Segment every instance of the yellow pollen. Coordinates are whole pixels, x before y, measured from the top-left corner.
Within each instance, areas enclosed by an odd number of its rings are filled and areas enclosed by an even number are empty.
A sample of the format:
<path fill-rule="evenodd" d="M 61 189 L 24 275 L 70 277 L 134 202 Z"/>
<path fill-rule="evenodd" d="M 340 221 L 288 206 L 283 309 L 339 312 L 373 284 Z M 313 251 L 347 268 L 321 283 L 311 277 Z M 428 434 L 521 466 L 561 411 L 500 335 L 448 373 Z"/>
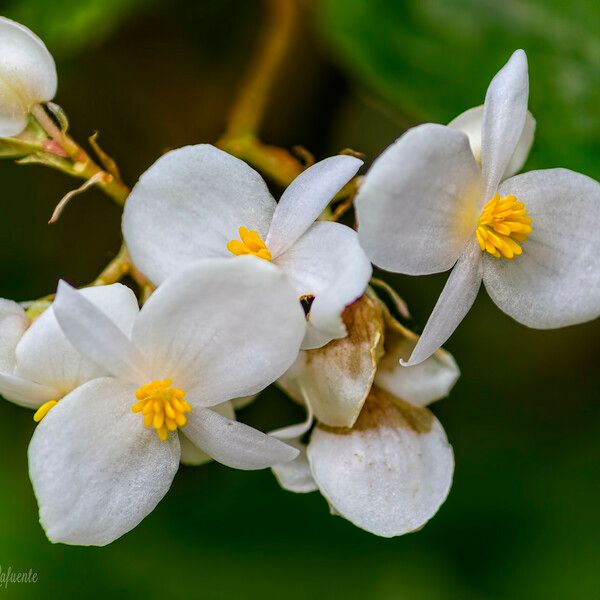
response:
<path fill-rule="evenodd" d="M 478 221 L 476 233 L 481 250 L 487 252 L 497 258 L 504 258 L 511 259 L 522 254 L 522 247 L 516 242 L 524 242 L 532 231 L 532 220 L 529 216 L 524 204 L 518 201 L 516 196 L 507 196 L 502 198 L 497 193 L 485 206 Z"/>
<path fill-rule="evenodd" d="M 152 382 L 141 387 L 137 390 L 135 396 L 138 401 L 132 407 L 133 413 L 141 413 L 144 419 L 144 425 L 149 428 L 154 428 L 161 441 L 167 441 L 170 431 L 176 431 L 178 427 L 183 427 L 188 422 L 185 413 L 192 413 L 192 407 L 185 400 L 185 391 L 172 387 L 172 379 L 166 379 Z"/>
<path fill-rule="evenodd" d="M 33 419 L 37 423 L 41 422 L 44 418 L 50 411 L 53 408 L 59 403 L 53 400 L 45 403 L 38 409 L 34 415 Z"/>
<path fill-rule="evenodd" d="M 232 240 L 227 243 L 227 249 L 233 254 L 237 256 L 246 255 L 253 255 L 268 261 L 272 261 L 272 255 L 256 230 L 249 230 L 243 226 L 238 229 L 239 236 L 241 240 Z"/>

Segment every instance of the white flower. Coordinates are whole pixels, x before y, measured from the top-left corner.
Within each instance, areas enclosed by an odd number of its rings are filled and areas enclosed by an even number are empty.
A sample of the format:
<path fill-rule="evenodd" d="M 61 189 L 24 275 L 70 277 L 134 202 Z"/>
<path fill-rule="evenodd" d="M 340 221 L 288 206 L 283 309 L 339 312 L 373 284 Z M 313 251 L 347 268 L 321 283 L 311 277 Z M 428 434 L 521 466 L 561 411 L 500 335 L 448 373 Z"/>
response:
<path fill-rule="evenodd" d="M 52 305 L 31 324 L 20 304 L 0 298 L 0 393 L 7 399 L 19 405 L 36 410 L 34 420 L 39 423 L 63 397 L 88 381 L 111 374 L 82 356 L 67 339 L 57 322 Z M 130 289 L 120 284 L 81 289 L 81 294 L 111 318 L 124 333 L 129 336 L 139 311 L 137 299 Z M 198 466 L 211 458 L 203 453 L 181 433 L 181 463 Z M 230 419 L 235 419 L 234 405 L 246 399 L 236 399 L 236 402 L 226 402 L 213 408 Z"/>
<path fill-rule="evenodd" d="M 346 334 L 340 315 L 344 308 L 363 293 L 371 274 L 371 266 L 360 246 L 355 231 L 338 223 L 315 221 L 333 197 L 355 174 L 363 162 L 350 156 L 335 156 L 322 161 L 303 172 L 287 189 L 277 204 L 260 175 L 245 163 L 209 145 L 196 145 L 175 150 L 162 157 L 143 175 L 129 197 L 124 213 L 123 234 L 134 263 L 152 282 L 157 283 L 199 259 L 252 254 L 281 267 L 290 279 L 299 297 L 312 300 L 304 348 L 318 347 Z"/>
<path fill-rule="evenodd" d="M 25 26 L 0 16 L 0 137 L 10 137 L 18 134 L 26 127 L 30 109 L 36 104 L 49 101 L 54 97 L 57 87 L 57 75 L 54 61 L 43 42 Z"/>
<path fill-rule="evenodd" d="M 515 158 L 527 144 L 523 133 L 527 118 L 528 80 L 526 55 L 518 50 L 490 84 L 485 101 L 481 134 L 481 169 L 474 158 L 467 135 L 451 127 L 428 124 L 411 129 L 382 154 L 366 175 L 356 201 L 360 240 L 370 258 L 379 267 L 396 272 L 419 275 L 444 271 L 455 266 L 427 324 L 419 342 L 407 364 L 414 365 L 427 358 L 448 339 L 473 304 L 482 280 L 490 296 L 503 311 L 524 325 L 537 328 L 554 328 L 588 321 L 600 315 L 600 270 L 596 265 L 600 252 L 600 185 L 586 176 L 563 169 L 536 171 L 501 180 L 522 161 Z"/>
<path fill-rule="evenodd" d="M 92 379 L 110 374 L 82 356 L 66 338 L 56 319 L 52 305 L 30 324 L 22 308 L 17 303 L 1 300 L 0 305 L 0 393 L 8 400 L 37 411 L 35 418 L 38 422 L 67 394 Z M 129 335 L 138 311 L 137 299 L 130 289 L 120 284 L 87 288 L 81 291 L 82 295 L 115 322 L 117 326 L 124 334 Z"/>
<path fill-rule="evenodd" d="M 51 410 L 35 431 L 29 450 L 30 475 L 40 507 L 40 519 L 51 541 L 83 545 L 106 545 L 126 533 L 151 512 L 167 492 L 179 466 L 181 449 L 180 432 L 207 455 L 228 466 L 243 469 L 260 469 L 295 458 L 298 451 L 252 428 L 232 420 L 209 408 L 239 396 L 255 394 L 282 374 L 295 359 L 305 330 L 304 314 L 288 281 L 280 271 L 263 261 L 250 257 L 237 261 L 213 259 L 174 276 L 157 289 L 134 319 L 130 337 L 76 290 L 61 282 L 53 310 L 67 338 L 78 350 L 112 376 L 95 379 L 76 389 Z"/>
<path fill-rule="evenodd" d="M 301 454 L 293 461 L 272 468 L 281 486 L 290 491 L 304 493 L 318 490 L 328 501 L 334 514 L 339 514 L 359 527 L 377 535 L 387 537 L 399 536 L 421 528 L 437 511 L 447 497 L 452 481 L 454 466 L 453 453 L 441 424 L 425 406 L 447 395 L 459 377 L 459 370 L 452 356 L 441 349 L 421 364 L 411 367 L 400 367 L 399 360 L 409 356 L 417 341 L 416 337 L 385 313 L 387 325 L 385 332 L 385 354 L 379 361 L 373 384 L 367 388 L 366 398 L 357 403 L 356 384 L 351 383 L 351 366 L 345 375 L 341 373 L 336 348 L 330 351 L 327 365 L 320 351 L 312 359 L 298 363 L 280 381 L 285 390 L 297 401 L 304 400 L 308 414 L 306 423 L 271 433 L 297 447 Z M 324 413 L 322 409 L 331 398 L 336 406 L 335 420 L 343 418 L 342 407 L 346 412 L 346 418 L 352 419 L 353 427 L 338 427 L 329 425 L 316 414 L 318 422 L 311 434 L 308 446 L 299 441 L 312 426 L 314 409 L 329 418 L 331 409 Z M 327 377 L 328 372 L 337 376 L 340 389 L 333 390 L 333 377 Z M 337 396 L 345 396 L 346 401 L 339 400 Z M 315 374 L 323 380 L 314 381 Z M 356 409 L 361 412 L 356 419 Z"/>

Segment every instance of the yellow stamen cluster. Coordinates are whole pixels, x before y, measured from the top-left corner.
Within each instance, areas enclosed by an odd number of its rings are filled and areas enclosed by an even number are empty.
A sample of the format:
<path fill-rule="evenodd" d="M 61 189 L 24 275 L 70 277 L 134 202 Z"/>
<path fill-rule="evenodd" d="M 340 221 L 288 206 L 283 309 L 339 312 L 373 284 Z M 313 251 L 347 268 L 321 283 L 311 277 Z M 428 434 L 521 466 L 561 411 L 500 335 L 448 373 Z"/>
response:
<path fill-rule="evenodd" d="M 34 415 L 33 419 L 37 423 L 41 422 L 44 417 L 49 413 L 51 409 L 55 407 L 58 403 L 58 401 L 53 400 L 45 403 L 38 409 Z"/>
<path fill-rule="evenodd" d="M 503 257 L 509 259 L 522 254 L 522 247 L 516 242 L 524 242 L 532 231 L 532 221 L 523 203 L 518 201 L 516 196 L 507 196 L 502 198 L 497 193 L 485 206 L 478 222 L 476 233 L 481 250 L 486 251 L 497 258 Z"/>
<path fill-rule="evenodd" d="M 272 261 L 272 255 L 256 230 L 249 230 L 243 226 L 237 229 L 241 240 L 232 240 L 227 243 L 227 249 L 233 254 L 237 256 L 246 255 L 253 255 L 268 261 Z"/>
<path fill-rule="evenodd" d="M 192 412 L 192 407 L 185 400 L 185 391 L 171 387 L 173 382 L 170 378 L 164 380 L 154 381 L 139 388 L 136 392 L 137 401 L 132 408 L 133 413 L 142 413 L 145 426 L 156 430 L 158 437 L 165 442 L 169 436 L 169 431 L 174 431 L 188 423 L 185 414 Z"/>

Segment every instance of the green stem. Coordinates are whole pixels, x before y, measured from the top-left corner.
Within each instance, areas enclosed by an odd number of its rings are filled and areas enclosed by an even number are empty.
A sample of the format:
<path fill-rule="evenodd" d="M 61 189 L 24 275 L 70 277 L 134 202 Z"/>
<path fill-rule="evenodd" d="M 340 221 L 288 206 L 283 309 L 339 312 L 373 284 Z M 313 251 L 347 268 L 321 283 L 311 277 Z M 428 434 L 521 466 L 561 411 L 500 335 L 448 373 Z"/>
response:
<path fill-rule="evenodd" d="M 260 126 L 269 100 L 269 96 L 275 79 L 286 57 L 295 33 L 299 10 L 299 0 L 267 0 L 267 25 L 247 78 L 230 112 L 230 116 L 225 137 L 233 139 L 239 138 L 256 133 Z"/>
<path fill-rule="evenodd" d="M 121 180 L 97 165 L 84 149 L 56 125 L 43 106 L 38 104 L 31 109 L 32 114 L 49 137 L 66 153 L 73 163 L 72 168 L 67 171 L 71 174 L 88 181 L 91 177 L 101 174 L 96 184 L 119 205 L 123 206 L 131 190 Z"/>

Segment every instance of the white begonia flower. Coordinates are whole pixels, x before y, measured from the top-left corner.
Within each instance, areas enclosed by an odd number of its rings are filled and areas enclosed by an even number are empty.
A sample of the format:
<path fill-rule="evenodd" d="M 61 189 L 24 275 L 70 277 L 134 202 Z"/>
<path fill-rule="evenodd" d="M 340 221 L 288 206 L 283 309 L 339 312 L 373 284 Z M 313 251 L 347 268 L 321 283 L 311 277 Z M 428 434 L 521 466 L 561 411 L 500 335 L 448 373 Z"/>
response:
<path fill-rule="evenodd" d="M 296 458 L 298 451 L 282 442 L 209 409 L 233 398 L 254 394 L 275 380 L 295 360 L 305 329 L 304 315 L 291 286 L 281 271 L 251 256 L 239 261 L 216 259 L 204 262 L 167 280 L 150 298 L 135 318 L 130 337 L 76 290 L 61 282 L 53 308 L 66 337 L 82 354 L 112 375 L 88 382 L 67 396 L 49 413 L 35 431 L 29 450 L 30 475 L 40 507 L 40 520 L 51 541 L 82 545 L 106 545 L 129 531 L 153 510 L 168 490 L 179 466 L 181 450 L 180 433 L 206 454 L 225 465 L 241 469 L 260 469 Z"/>
<path fill-rule="evenodd" d="M 560 327 L 584 322 L 600 316 L 600 269 L 596 267 L 600 245 L 600 184 L 586 176 L 564 169 L 539 170 L 502 180 L 522 139 L 527 116 L 528 80 L 526 54 L 519 49 L 493 79 L 486 94 L 481 135 L 481 169 L 473 156 L 468 137 L 452 127 L 428 124 L 410 129 L 377 159 L 365 177 L 356 201 L 360 241 L 376 266 L 399 273 L 423 275 L 454 268 L 418 343 L 406 365 L 413 365 L 423 361 L 448 339 L 473 304 L 482 281 L 491 297 L 501 310 L 522 324 L 539 329 Z"/>
<path fill-rule="evenodd" d="M 380 359 L 375 379 L 352 427 L 332 427 L 318 421 L 307 445 L 300 442 L 313 423 L 313 405 L 320 406 L 328 400 L 314 395 L 327 390 L 326 386 L 308 380 L 313 374 L 310 369 L 300 370 L 298 364 L 280 380 L 284 389 L 297 401 L 303 400 L 307 408 L 307 422 L 271 433 L 300 449 L 300 454 L 294 461 L 272 467 L 279 484 L 286 490 L 303 493 L 319 490 L 329 503 L 333 513 L 348 519 L 357 526 L 377 535 L 388 537 L 399 536 L 418 529 L 433 517 L 447 497 L 452 481 L 454 466 L 453 453 L 441 424 L 424 406 L 447 395 L 459 377 L 459 370 L 452 356 L 444 350 L 439 350 L 419 366 L 401 367 L 398 360 L 409 357 L 417 337 L 405 329 L 385 311 L 387 325 L 385 335 L 385 355 Z"/>
<path fill-rule="evenodd" d="M 33 105 L 52 100 L 57 90 L 57 75 L 54 60 L 44 44 L 34 33 L 24 26 L 6 18 L 0 16 L 0 137 L 10 137 L 18 134 L 26 127 L 29 113 Z"/>
<path fill-rule="evenodd" d="M 109 373 L 81 355 L 66 338 L 56 319 L 53 306 L 48 307 L 31 325 L 21 305 L 3 299 L 0 303 L 0 394 L 16 404 L 36 410 L 35 420 L 39 421 L 66 395 L 86 382 Z M 120 284 L 85 288 L 80 292 L 85 298 L 110 318 L 124 334 L 129 335 L 138 312 L 137 298 L 130 289 Z"/>
<path fill-rule="evenodd" d="M 81 385 L 93 379 L 110 374 L 79 354 L 65 336 L 57 321 L 51 306 L 31 324 L 22 307 L 13 301 L 0 299 L 0 394 L 16 404 L 35 410 L 34 420 L 39 423 L 63 397 Z M 81 293 L 114 321 L 123 332 L 129 335 L 139 311 L 137 299 L 129 287 L 119 284 L 81 289 Z M 212 460 L 181 433 L 181 463 L 191 465 L 199 465 Z M 249 397 L 226 402 L 213 408 L 230 419 L 235 419 L 234 404 L 240 402 L 240 406 L 254 397 Z"/>
<path fill-rule="evenodd" d="M 272 263 L 284 271 L 294 286 L 298 297 L 312 301 L 303 348 L 321 347 L 332 339 L 344 337 L 347 333 L 340 317 L 344 308 L 364 293 L 371 274 L 371 266 L 360 245 L 355 231 L 339 223 L 315 221 L 338 191 L 351 179 L 363 163 L 351 156 L 334 156 L 315 164 L 296 178 L 276 203 L 260 175 L 244 162 L 210 145 L 186 146 L 166 154 L 144 173 L 130 195 L 124 211 L 123 234 L 134 263 L 154 284 L 159 284 L 172 274 L 201 259 L 216 257 L 235 257 L 250 254 Z"/>

